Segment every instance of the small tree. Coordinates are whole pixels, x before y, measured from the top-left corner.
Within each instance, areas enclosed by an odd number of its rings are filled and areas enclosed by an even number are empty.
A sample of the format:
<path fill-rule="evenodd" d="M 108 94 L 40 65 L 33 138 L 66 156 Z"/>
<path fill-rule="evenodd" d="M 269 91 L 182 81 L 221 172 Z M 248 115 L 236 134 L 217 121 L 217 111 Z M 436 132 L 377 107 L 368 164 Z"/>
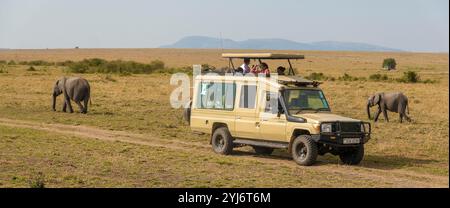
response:
<path fill-rule="evenodd" d="M 396 64 L 397 66 L 396 60 L 393 58 L 388 58 L 384 59 L 382 67 L 388 70 L 395 70 L 396 68 Z"/>
<path fill-rule="evenodd" d="M 416 83 L 420 81 L 420 77 L 419 76 L 416 72 L 412 71 L 406 71 L 408 72 L 404 72 L 403 79 L 402 77 L 403 82 L 410 83 Z"/>

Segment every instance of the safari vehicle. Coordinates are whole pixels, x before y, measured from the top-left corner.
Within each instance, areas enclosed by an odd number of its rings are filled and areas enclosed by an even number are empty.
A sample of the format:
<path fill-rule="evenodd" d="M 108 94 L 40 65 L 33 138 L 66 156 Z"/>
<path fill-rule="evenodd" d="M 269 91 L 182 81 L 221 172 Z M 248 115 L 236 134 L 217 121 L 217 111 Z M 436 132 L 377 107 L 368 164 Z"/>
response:
<path fill-rule="evenodd" d="M 275 148 L 287 149 L 298 164 L 307 166 L 314 164 L 318 155 L 323 155 L 327 153 L 338 155 L 343 163 L 352 165 L 359 164 L 364 154 L 364 145 L 370 138 L 371 128 L 370 123 L 333 114 L 321 89 L 318 87 L 319 83 L 295 75 L 289 60 L 289 75 L 283 76 L 272 74 L 270 78 L 266 77 L 244 76 L 236 74 L 230 76 L 202 74 L 195 77 L 194 82 L 193 97 L 190 109 L 189 121 L 191 129 L 196 132 L 211 134 L 210 143 L 216 153 L 227 155 L 232 153 L 233 148 L 248 145 L 253 147 L 257 154 L 271 154 Z M 223 54 L 224 58 L 235 59 L 241 59 L 248 58 L 256 60 L 273 59 L 302 59 L 304 56 L 284 54 L 258 53 L 241 54 Z"/>

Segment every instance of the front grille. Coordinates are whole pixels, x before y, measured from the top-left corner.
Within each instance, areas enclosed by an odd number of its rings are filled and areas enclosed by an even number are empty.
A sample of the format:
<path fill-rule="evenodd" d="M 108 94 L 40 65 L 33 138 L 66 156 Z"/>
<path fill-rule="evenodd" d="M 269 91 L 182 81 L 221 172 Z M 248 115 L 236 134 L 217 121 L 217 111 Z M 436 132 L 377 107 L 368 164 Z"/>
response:
<path fill-rule="evenodd" d="M 340 131 L 343 132 L 361 132 L 361 123 L 357 122 L 340 122 L 339 125 L 340 123 L 339 127 L 340 125 Z"/>

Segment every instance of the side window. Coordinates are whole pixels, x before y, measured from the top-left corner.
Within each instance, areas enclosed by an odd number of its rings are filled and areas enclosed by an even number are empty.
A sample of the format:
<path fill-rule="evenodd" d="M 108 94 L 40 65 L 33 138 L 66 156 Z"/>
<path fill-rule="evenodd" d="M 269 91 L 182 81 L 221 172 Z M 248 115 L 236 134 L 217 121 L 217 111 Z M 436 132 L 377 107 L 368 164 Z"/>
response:
<path fill-rule="evenodd" d="M 225 97 L 225 101 L 224 105 L 225 109 L 230 110 L 234 109 L 234 106 L 236 94 L 236 84 L 234 83 L 226 83 L 225 86 L 225 93 L 224 91 Z"/>
<path fill-rule="evenodd" d="M 255 109 L 256 100 L 257 86 L 255 85 L 243 85 L 241 88 L 240 100 L 239 107 L 242 108 Z"/>
<path fill-rule="evenodd" d="M 283 111 L 281 105 L 281 104 L 278 99 L 278 94 L 274 92 L 270 92 L 266 91 L 264 94 L 265 97 L 262 99 L 265 99 L 265 103 L 264 112 L 274 114 L 278 114 L 278 112 L 283 113 Z M 269 98 L 268 102 L 267 99 L 267 98 Z"/>
<path fill-rule="evenodd" d="M 198 97 L 197 108 L 206 109 L 221 109 L 230 110 L 234 109 L 234 105 L 236 90 L 235 83 L 222 83 L 206 82 L 202 82 L 199 87 L 199 91 L 197 95 Z"/>

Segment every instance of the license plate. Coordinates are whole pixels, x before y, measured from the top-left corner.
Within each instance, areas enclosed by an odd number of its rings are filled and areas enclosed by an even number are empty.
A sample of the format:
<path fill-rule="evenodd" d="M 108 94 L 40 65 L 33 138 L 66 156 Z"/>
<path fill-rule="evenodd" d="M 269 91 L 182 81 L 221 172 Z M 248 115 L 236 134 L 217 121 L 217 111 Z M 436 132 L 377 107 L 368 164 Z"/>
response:
<path fill-rule="evenodd" d="M 343 144 L 359 144 L 360 142 L 360 138 L 344 138 L 343 140 Z"/>

